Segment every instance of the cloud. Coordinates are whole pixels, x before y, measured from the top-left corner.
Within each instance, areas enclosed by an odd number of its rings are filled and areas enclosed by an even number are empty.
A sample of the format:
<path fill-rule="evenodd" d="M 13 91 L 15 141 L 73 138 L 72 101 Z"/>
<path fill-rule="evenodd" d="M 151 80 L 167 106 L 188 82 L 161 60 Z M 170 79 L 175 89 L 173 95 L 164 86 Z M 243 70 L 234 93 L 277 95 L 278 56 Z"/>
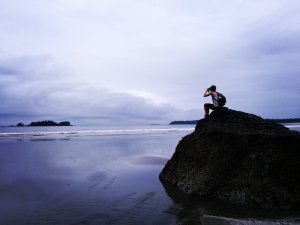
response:
<path fill-rule="evenodd" d="M 192 119 L 202 113 L 202 104 L 210 100 L 202 98 L 204 89 L 212 84 L 217 85 L 219 91 L 226 95 L 229 107 L 254 113 L 266 117 L 299 117 L 299 85 L 300 35 L 299 16 L 300 4 L 296 0 L 284 1 L 275 0 L 253 1 L 249 2 L 234 0 L 224 2 L 216 1 L 183 1 L 177 0 L 170 2 L 126 0 L 122 1 L 81 1 L 72 2 L 68 0 L 38 2 L 31 0 L 25 0 L 20 4 L 13 0 L 2 4 L 3 12 L 0 16 L 1 66 L 0 65 L 1 98 L 6 103 L 0 107 L 2 113 L 9 112 L 13 114 L 22 111 L 29 115 L 33 113 L 37 115 L 48 114 L 62 115 L 68 113 L 76 115 L 97 116 L 123 120 L 137 118 L 148 120 L 180 116 Z M 190 113 L 193 109 L 197 109 L 199 113 Z M 78 104 L 86 106 L 77 109 Z"/>
<path fill-rule="evenodd" d="M 0 109 L 0 113 L 3 117 L 2 123 L 6 121 L 10 115 L 16 118 L 30 118 L 34 117 L 44 119 L 55 118 L 59 118 L 96 121 L 96 123 L 115 122 L 144 122 L 148 121 L 159 122 L 168 122 L 172 119 L 174 112 L 182 112 L 169 104 L 154 104 L 151 99 L 134 96 L 128 93 L 116 92 L 108 89 L 98 88 L 82 82 L 75 82 L 71 80 L 69 76 L 61 75 L 62 72 L 52 68 L 56 66 L 51 58 L 46 56 L 40 57 L 24 57 L 2 61 L 0 63 L 1 72 L 0 81 L 0 100 L 2 103 Z M 55 75 L 52 71 L 56 71 Z"/>

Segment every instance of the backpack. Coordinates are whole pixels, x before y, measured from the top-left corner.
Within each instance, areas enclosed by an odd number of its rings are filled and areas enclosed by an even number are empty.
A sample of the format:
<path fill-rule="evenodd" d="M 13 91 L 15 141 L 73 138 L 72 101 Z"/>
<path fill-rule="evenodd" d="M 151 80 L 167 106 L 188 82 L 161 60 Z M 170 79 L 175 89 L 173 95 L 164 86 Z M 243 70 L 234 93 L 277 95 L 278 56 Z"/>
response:
<path fill-rule="evenodd" d="M 218 100 L 217 101 L 219 106 L 221 107 L 225 105 L 226 103 L 226 97 L 222 94 L 217 92 Z"/>

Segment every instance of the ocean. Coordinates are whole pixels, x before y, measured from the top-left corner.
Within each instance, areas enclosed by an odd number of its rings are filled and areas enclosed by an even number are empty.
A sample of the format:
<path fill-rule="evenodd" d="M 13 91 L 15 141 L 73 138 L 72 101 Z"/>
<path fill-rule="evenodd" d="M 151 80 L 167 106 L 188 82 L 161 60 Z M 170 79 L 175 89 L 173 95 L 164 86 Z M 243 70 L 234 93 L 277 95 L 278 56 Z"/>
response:
<path fill-rule="evenodd" d="M 300 224 L 300 212 L 252 208 L 214 201 L 201 201 L 185 195 L 172 187 L 166 187 L 159 180 L 159 173 L 175 151 L 177 143 L 186 135 L 193 132 L 195 125 L 124 125 L 120 126 L 82 126 L 60 127 L 0 127 L 0 225 L 96 225 L 109 224 L 113 225 L 126 224 L 135 225 L 151 224 L 155 225 L 195 224 L 209 225 L 214 224 L 245 224 L 250 225 L 259 224 L 275 225 Z M 291 129 L 300 131 L 300 124 L 284 124 Z"/>

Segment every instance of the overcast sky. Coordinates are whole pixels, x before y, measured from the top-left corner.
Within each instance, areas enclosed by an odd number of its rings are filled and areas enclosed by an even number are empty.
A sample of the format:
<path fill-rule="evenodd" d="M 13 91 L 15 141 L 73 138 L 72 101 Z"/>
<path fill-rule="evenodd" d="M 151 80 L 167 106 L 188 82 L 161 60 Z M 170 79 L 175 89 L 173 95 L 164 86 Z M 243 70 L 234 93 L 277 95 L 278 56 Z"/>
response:
<path fill-rule="evenodd" d="M 50 0 L 0 0 L 0 124 L 46 119 L 59 120 L 69 120 L 76 124 L 92 122 L 98 124 L 109 122 L 142 123 L 166 123 L 172 120 L 184 120 L 199 119 L 203 117 L 203 104 L 212 100 L 203 96 L 204 90 L 213 83 L 227 98 L 227 106 L 233 109 L 256 114 L 265 118 L 286 118 L 300 117 L 300 0 L 229 0 L 225 1 L 213 0 Z"/>

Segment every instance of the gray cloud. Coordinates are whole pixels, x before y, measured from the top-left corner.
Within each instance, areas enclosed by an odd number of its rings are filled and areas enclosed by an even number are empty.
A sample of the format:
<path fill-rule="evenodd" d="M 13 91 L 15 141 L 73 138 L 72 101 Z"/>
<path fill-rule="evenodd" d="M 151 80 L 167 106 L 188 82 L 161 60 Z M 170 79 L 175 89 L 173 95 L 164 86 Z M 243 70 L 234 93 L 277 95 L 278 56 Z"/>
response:
<path fill-rule="evenodd" d="M 4 123 L 11 117 L 23 119 L 32 119 L 32 117 L 44 119 L 48 118 L 64 118 L 66 119 L 75 118 L 83 120 L 91 120 L 97 123 L 114 122 L 136 122 L 140 121 L 145 122 L 149 121 L 158 122 L 167 122 L 174 117 L 171 115 L 175 112 L 184 113 L 169 104 L 153 104 L 149 99 L 133 96 L 129 94 L 120 92 L 116 92 L 106 89 L 94 87 L 81 82 L 74 82 L 57 73 L 54 76 L 52 70 L 49 71 L 49 64 L 55 66 L 49 57 L 23 57 L 21 58 L 7 60 L 5 64 L 7 69 L 1 71 L 14 71 L 1 76 L 0 81 L 0 100 L 2 103 L 0 108 L 1 122 Z M 35 71 L 33 65 L 37 66 Z M 0 67 L 3 67 L 1 62 Z"/>
<path fill-rule="evenodd" d="M 0 15 L 0 40 L 1 44 L 0 59 L 0 96 L 3 103 L 0 107 L 2 115 L 49 115 L 83 117 L 97 117 L 112 121 L 133 119 L 149 121 L 170 118 L 196 119 L 201 116 L 203 103 L 211 100 L 202 98 L 203 90 L 211 84 L 216 84 L 219 90 L 227 96 L 229 107 L 254 113 L 268 118 L 299 117 L 300 110 L 299 96 L 300 50 L 299 3 L 294 0 L 284 1 L 275 0 L 253 1 L 249 2 L 234 0 L 224 2 L 216 1 L 184 1 L 161 2 L 128 0 L 122 1 L 78 1 L 71 3 L 67 1 L 42 1 L 26 0 L 19 5 L 12 1 L 2 4 L 3 14 Z"/>

